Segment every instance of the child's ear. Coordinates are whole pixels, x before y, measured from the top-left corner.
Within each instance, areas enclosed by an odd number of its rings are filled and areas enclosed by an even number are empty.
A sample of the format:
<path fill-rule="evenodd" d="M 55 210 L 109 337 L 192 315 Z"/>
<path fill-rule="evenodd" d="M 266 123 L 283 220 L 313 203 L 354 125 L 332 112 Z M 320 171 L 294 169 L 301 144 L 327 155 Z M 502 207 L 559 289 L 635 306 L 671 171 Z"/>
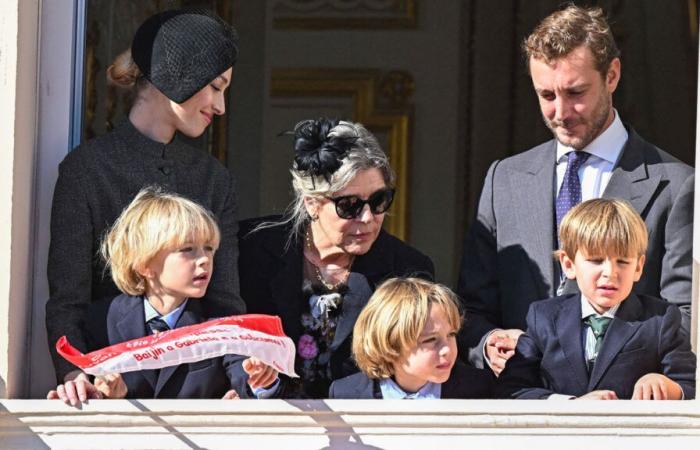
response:
<path fill-rule="evenodd" d="M 562 269 L 567 278 L 572 280 L 576 279 L 576 274 L 574 262 L 562 249 L 559 254 L 559 258 Z"/>
<path fill-rule="evenodd" d="M 645 261 L 645 255 L 641 255 L 637 260 L 637 264 L 635 269 L 635 273 L 634 280 L 635 282 L 639 281 L 641 277 L 643 272 L 643 268 Z"/>
<path fill-rule="evenodd" d="M 144 279 L 148 279 L 153 277 L 153 271 L 146 265 L 139 264 L 135 266 L 134 267 L 134 271 Z"/>

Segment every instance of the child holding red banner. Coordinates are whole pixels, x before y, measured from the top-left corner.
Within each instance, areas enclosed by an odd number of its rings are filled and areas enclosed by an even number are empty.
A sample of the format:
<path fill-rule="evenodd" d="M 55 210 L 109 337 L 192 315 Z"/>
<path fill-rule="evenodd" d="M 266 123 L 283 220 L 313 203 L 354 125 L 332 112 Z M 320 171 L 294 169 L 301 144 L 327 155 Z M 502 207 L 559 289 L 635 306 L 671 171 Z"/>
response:
<path fill-rule="evenodd" d="M 165 193 L 157 188 L 144 188 L 134 199 L 116 221 L 103 241 L 102 252 L 116 285 L 123 293 L 107 303 L 94 305 L 106 309 L 106 323 L 87 323 L 92 350 L 163 331 L 200 323 L 206 320 L 200 302 L 196 300 L 204 296 L 213 272 L 213 259 L 220 240 L 220 231 L 211 213 L 194 202 L 174 194 Z M 58 399 L 75 406 L 88 399 L 111 398 L 238 398 L 236 391 L 231 389 L 231 357 L 226 356 L 155 370 L 144 370 L 95 378 L 94 383 L 84 381 L 69 381 L 48 393 L 47 399 Z M 87 317 L 101 317 L 89 313 Z"/>
<path fill-rule="evenodd" d="M 444 286 L 417 278 L 394 278 L 383 283 L 374 293 L 358 317 L 353 330 L 352 350 L 354 358 L 362 372 L 334 381 L 330 387 L 329 398 L 354 399 L 390 399 L 491 398 L 495 380 L 491 372 L 466 365 L 458 359 L 456 338 L 461 322 L 456 295 Z"/>

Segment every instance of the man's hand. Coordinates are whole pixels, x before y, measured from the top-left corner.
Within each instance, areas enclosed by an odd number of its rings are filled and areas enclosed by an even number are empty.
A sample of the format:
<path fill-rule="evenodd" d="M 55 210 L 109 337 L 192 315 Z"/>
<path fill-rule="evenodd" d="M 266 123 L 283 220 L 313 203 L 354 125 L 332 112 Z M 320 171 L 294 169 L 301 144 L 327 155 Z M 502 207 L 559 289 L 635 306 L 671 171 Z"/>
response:
<path fill-rule="evenodd" d="M 102 394 L 104 398 L 117 399 L 125 398 L 128 391 L 128 389 L 120 373 L 114 373 L 103 376 L 97 376 L 94 381 L 95 388 Z"/>
<path fill-rule="evenodd" d="M 580 397 L 576 398 L 576 400 L 617 400 L 618 398 L 615 392 L 610 390 L 595 390 L 597 391 L 592 391 Z"/>
<path fill-rule="evenodd" d="M 661 374 L 655 373 L 650 373 L 641 377 L 635 384 L 632 399 L 635 400 L 680 400 L 682 397 L 682 389 L 678 384 L 669 378 Z"/>
<path fill-rule="evenodd" d="M 485 353 L 492 370 L 498 377 L 505 367 L 506 361 L 513 355 L 519 337 L 524 331 L 517 329 L 510 329 L 506 330 L 494 330 L 488 337 L 485 344 Z"/>
<path fill-rule="evenodd" d="M 278 377 L 278 371 L 260 361 L 259 358 L 251 357 L 243 361 L 242 365 L 243 369 L 249 376 L 248 383 L 251 389 L 266 388 L 270 387 L 275 382 Z"/>
<path fill-rule="evenodd" d="M 89 381 L 88 375 L 80 371 L 72 371 L 64 377 L 65 383 L 57 386 L 56 390 L 51 390 L 47 395 L 47 399 L 59 399 L 65 403 L 75 407 L 79 407 L 81 402 L 85 402 L 89 399 L 99 399 L 103 398 L 103 394 Z"/>

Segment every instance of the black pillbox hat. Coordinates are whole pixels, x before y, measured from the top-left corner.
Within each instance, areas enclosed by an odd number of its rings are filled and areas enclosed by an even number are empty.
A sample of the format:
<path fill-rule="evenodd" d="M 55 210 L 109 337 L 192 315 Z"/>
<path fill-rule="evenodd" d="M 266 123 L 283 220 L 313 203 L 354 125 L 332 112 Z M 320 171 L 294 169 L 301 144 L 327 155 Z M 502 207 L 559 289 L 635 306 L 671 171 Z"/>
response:
<path fill-rule="evenodd" d="M 139 27 L 134 36 L 131 49 L 133 59 L 145 78 L 172 101 L 181 103 L 187 100 L 226 70 L 235 64 L 238 54 L 238 36 L 233 28 L 213 13 L 205 10 L 168 10 L 151 16 Z"/>

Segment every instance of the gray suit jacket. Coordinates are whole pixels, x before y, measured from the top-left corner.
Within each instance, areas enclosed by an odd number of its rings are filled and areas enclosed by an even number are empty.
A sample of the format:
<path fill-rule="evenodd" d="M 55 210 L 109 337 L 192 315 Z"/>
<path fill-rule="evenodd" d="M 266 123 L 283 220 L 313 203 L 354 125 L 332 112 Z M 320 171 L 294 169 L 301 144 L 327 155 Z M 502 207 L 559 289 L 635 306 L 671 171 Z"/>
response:
<path fill-rule="evenodd" d="M 476 218 L 466 238 L 460 273 L 458 291 L 465 304 L 467 319 L 460 336 L 460 352 L 478 367 L 482 367 L 482 348 L 484 335 L 494 328 L 512 328 L 525 329 L 528 307 L 534 301 L 556 296 L 559 283 L 559 266 L 552 255 L 556 245 L 554 209 L 554 194 L 556 190 L 556 141 L 552 140 L 520 154 L 493 163 L 488 171 L 478 206 Z M 684 314 L 684 329 L 689 330 L 691 291 L 692 225 L 694 170 L 643 139 L 628 127 L 629 137 L 604 193 L 604 197 L 626 199 L 641 214 L 649 231 L 649 242 L 643 276 L 635 286 L 635 292 L 662 298 L 679 306 Z M 567 282 L 563 292 L 577 292 L 576 282 Z"/>

